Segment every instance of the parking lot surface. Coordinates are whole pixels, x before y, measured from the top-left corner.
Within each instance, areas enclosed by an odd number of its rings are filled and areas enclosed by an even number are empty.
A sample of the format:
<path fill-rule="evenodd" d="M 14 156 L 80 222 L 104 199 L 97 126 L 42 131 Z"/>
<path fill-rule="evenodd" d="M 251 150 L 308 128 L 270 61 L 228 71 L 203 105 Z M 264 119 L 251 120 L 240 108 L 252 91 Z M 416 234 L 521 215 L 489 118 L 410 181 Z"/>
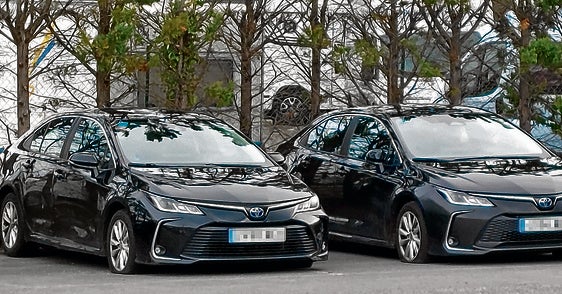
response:
<path fill-rule="evenodd" d="M 314 264 L 311 269 L 297 269 L 281 264 L 240 264 L 166 267 L 158 266 L 143 267 L 140 273 L 128 276 L 112 274 L 108 271 L 106 259 L 56 250 L 39 251 L 33 256 L 22 258 L 10 258 L 0 253 L 0 293 L 208 293 L 562 293 L 562 261 L 553 259 L 550 254 L 517 253 L 508 255 L 464 258 L 440 258 L 428 264 L 405 264 L 400 262 L 393 251 L 371 247 L 336 243 L 332 245 L 329 261 Z"/>

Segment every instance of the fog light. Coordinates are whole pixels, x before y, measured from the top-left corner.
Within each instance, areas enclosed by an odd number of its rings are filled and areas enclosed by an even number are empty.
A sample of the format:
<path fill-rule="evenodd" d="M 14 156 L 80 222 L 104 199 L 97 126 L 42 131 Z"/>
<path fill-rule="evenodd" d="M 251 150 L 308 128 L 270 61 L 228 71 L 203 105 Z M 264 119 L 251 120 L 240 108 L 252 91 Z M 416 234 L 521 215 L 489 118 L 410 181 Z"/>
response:
<path fill-rule="evenodd" d="M 159 255 L 163 255 L 167 252 L 166 251 L 165 247 L 158 245 L 154 248 L 155 254 Z"/>
<path fill-rule="evenodd" d="M 457 239 L 453 237 L 449 237 L 447 241 L 447 244 L 450 246 L 457 246 L 459 243 Z"/>
<path fill-rule="evenodd" d="M 322 247 L 322 251 L 326 251 L 327 249 L 327 242 L 323 241 L 322 244 L 321 249 Z"/>

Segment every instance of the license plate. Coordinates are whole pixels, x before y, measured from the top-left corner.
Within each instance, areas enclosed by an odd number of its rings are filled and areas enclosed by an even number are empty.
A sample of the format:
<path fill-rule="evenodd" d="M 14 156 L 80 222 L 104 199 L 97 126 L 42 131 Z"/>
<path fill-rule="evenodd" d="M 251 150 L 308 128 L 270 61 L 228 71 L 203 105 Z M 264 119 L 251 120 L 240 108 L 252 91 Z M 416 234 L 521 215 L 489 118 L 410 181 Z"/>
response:
<path fill-rule="evenodd" d="M 276 243 L 285 242 L 286 238 L 286 233 L 285 228 L 229 228 L 229 243 Z"/>
<path fill-rule="evenodd" d="M 519 218 L 519 232 L 545 232 L 562 231 L 562 216 L 558 216 L 554 217 L 532 218 Z"/>

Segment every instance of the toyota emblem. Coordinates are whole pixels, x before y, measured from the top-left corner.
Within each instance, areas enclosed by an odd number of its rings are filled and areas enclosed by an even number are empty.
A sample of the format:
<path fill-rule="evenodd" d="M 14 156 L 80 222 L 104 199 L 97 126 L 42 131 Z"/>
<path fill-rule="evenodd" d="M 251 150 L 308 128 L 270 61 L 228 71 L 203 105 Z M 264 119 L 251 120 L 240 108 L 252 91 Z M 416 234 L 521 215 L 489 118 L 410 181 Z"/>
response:
<path fill-rule="evenodd" d="M 541 209 L 548 209 L 552 208 L 554 202 L 551 198 L 547 197 L 543 197 L 537 200 L 537 206 Z"/>
<path fill-rule="evenodd" d="M 262 219 L 265 215 L 265 211 L 263 208 L 259 207 L 253 207 L 249 209 L 249 215 L 251 219 Z"/>

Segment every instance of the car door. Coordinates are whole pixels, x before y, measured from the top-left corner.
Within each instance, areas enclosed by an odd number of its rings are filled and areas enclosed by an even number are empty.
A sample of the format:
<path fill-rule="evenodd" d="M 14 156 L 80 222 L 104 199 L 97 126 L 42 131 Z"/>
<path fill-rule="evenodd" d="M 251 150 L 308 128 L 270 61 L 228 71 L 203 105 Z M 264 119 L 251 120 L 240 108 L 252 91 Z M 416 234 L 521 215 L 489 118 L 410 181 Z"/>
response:
<path fill-rule="evenodd" d="M 343 196 L 346 208 L 345 213 L 351 224 L 349 234 L 385 241 L 387 232 L 387 220 L 390 213 L 390 203 L 395 191 L 403 184 L 399 173 L 401 169 L 400 158 L 388 130 L 379 119 L 368 116 L 358 116 L 347 145 L 345 149 L 347 155 L 344 165 L 340 170 L 345 170 L 343 185 Z"/>
<path fill-rule="evenodd" d="M 296 158 L 290 172 L 297 174 L 320 198 L 321 204 L 329 216 L 331 221 L 330 228 L 331 232 L 346 232 L 345 228 L 348 224 L 346 219 L 342 219 L 342 199 L 343 177 L 339 168 L 338 162 L 342 159 L 341 151 L 342 145 L 351 121 L 351 116 L 340 116 L 328 118 L 328 119 L 320 123 L 309 132 L 303 136 L 299 142 L 301 146 L 295 157 Z"/>
<path fill-rule="evenodd" d="M 74 118 L 69 117 L 55 119 L 47 123 L 29 136 L 22 145 L 22 149 L 26 150 L 19 159 L 20 168 L 22 169 L 22 180 L 23 186 L 22 197 L 23 195 L 22 203 L 25 213 L 28 226 L 33 234 L 39 234 L 47 236 L 53 236 L 54 207 L 55 197 L 53 193 L 53 188 L 57 180 L 57 176 L 55 171 L 62 160 L 61 155 L 66 138 L 73 124 Z"/>
<path fill-rule="evenodd" d="M 71 136 L 68 149 L 63 155 L 67 159 L 73 154 L 78 152 L 93 154 L 99 160 L 99 166 L 92 168 L 74 166 L 67 160 L 65 164 L 60 166 L 58 173 L 62 175 L 60 180 L 55 183 L 54 192 L 56 196 L 55 210 L 57 229 L 55 234 L 66 242 L 76 243 L 87 246 L 87 250 L 96 250 L 101 248 L 102 225 L 101 212 L 107 199 L 109 190 L 107 186 L 115 167 L 115 163 L 107 140 L 107 136 L 102 127 L 97 121 L 87 118 L 83 118 L 79 122 L 75 132 Z"/>

